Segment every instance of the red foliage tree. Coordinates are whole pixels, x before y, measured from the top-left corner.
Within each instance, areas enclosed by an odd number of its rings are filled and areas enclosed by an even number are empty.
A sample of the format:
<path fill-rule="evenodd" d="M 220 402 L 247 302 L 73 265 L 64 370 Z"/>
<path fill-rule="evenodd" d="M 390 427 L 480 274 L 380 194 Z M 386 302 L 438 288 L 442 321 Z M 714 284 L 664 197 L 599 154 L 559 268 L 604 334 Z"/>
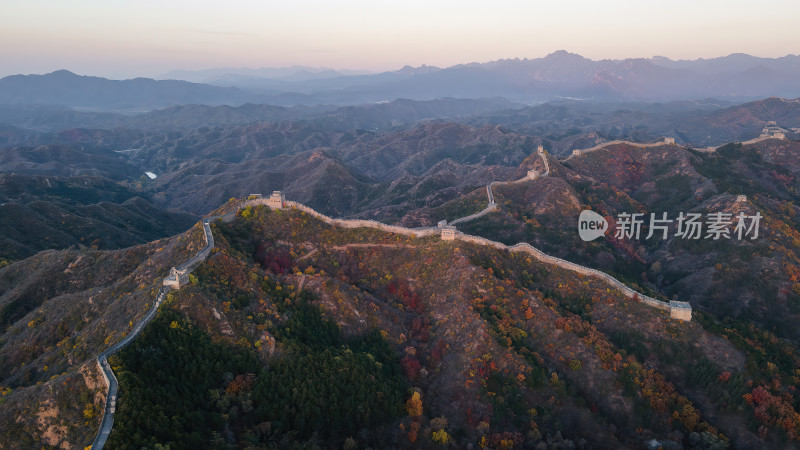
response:
<path fill-rule="evenodd" d="M 419 376 L 421 368 L 420 362 L 414 356 L 408 355 L 402 359 L 401 364 L 404 370 L 407 377 L 411 380 L 416 380 Z"/>

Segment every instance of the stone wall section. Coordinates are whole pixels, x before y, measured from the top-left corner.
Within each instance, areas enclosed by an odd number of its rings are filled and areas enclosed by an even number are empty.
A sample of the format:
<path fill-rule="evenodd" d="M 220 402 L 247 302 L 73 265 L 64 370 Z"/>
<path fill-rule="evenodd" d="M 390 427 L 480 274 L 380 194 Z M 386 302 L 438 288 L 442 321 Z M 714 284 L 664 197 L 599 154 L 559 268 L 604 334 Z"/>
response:
<path fill-rule="evenodd" d="M 122 339 L 98 355 L 96 361 L 107 387 L 107 392 L 103 418 L 97 435 L 91 446 L 92 450 L 103 449 L 113 427 L 118 391 L 118 381 L 107 359 L 109 357 L 131 342 L 156 315 L 158 310 L 170 289 L 176 289 L 180 288 L 180 282 L 172 283 L 167 276 L 164 285 L 159 290 L 153 305 L 144 317 L 136 323 L 133 329 Z M 196 255 L 177 267 L 171 269 L 171 276 L 174 276 L 176 271 L 183 272 L 186 276 L 198 266 L 207 258 L 214 246 L 214 238 L 209 225 L 210 221 L 220 216 L 204 219 L 203 224 L 206 246 Z"/>
<path fill-rule="evenodd" d="M 565 160 L 569 160 L 573 157 L 580 156 L 587 153 L 602 149 L 608 146 L 620 144 L 624 144 L 635 147 L 645 149 L 648 147 L 662 146 L 667 145 L 675 145 L 674 138 L 667 138 L 669 137 L 663 139 L 663 141 L 654 143 L 636 143 L 623 140 L 616 140 L 602 143 L 587 149 L 573 150 L 572 154 Z"/>
<path fill-rule="evenodd" d="M 571 262 L 545 253 L 527 243 L 520 243 L 510 246 L 478 236 L 469 235 L 461 232 L 456 232 L 454 239 L 479 245 L 487 246 L 501 250 L 512 252 L 522 252 L 530 254 L 538 260 L 587 276 L 599 278 L 619 291 L 629 298 L 633 298 L 660 310 L 671 311 L 670 303 L 652 298 L 634 290 L 615 278 L 601 271 L 576 264 Z M 421 237 L 441 234 L 441 229 L 437 227 L 411 229 L 397 226 L 383 224 L 372 220 L 360 220 L 334 219 L 318 212 L 311 208 L 297 202 L 287 201 L 286 206 L 303 211 L 331 225 L 349 229 L 365 227 L 413 237 Z M 252 206 L 251 201 L 245 201 L 241 207 Z"/>

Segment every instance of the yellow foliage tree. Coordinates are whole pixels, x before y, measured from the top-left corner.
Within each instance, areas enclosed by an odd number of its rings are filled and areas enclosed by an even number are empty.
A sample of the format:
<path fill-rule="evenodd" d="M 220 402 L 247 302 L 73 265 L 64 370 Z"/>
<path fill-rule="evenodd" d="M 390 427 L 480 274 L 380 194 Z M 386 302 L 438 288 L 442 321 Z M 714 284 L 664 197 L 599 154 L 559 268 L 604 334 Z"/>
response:
<path fill-rule="evenodd" d="M 421 416 L 423 412 L 423 407 L 421 397 L 419 393 L 415 391 L 410 399 L 406 403 L 406 410 L 410 416 Z"/>
<path fill-rule="evenodd" d="M 434 442 L 442 446 L 447 445 L 450 441 L 450 437 L 448 433 L 444 430 L 440 430 L 432 432 L 432 438 Z"/>
<path fill-rule="evenodd" d="M 96 414 L 95 409 L 93 404 L 89 403 L 87 403 L 85 409 L 83 410 L 83 414 L 84 418 L 88 419 L 92 419 Z"/>

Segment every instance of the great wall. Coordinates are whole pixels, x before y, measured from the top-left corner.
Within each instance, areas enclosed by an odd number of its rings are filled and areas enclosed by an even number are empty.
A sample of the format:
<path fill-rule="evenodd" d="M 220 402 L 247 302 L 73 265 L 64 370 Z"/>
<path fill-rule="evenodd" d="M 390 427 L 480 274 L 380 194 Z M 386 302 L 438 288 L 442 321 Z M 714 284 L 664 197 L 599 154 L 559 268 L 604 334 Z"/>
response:
<path fill-rule="evenodd" d="M 665 137 L 662 141 L 654 143 L 637 143 L 621 140 L 616 140 L 602 143 L 587 149 L 573 150 L 569 157 L 566 160 L 591 152 L 602 149 L 608 146 L 622 144 L 644 149 L 651 147 L 669 145 L 675 145 L 674 138 Z"/>
<path fill-rule="evenodd" d="M 205 260 L 214 246 L 214 239 L 208 222 L 217 218 L 222 218 L 222 216 L 215 216 L 203 220 L 204 235 L 206 243 L 205 247 L 196 255 L 179 266 L 171 269 L 170 275 L 164 279 L 163 285 L 158 291 L 155 302 L 143 318 L 142 317 L 125 337 L 98 355 L 96 362 L 107 387 L 104 413 L 99 430 L 91 446 L 92 449 L 103 449 L 113 427 L 113 416 L 116 409 L 118 385 L 118 381 L 107 359 L 109 357 L 133 341 L 144 328 L 156 316 L 158 309 L 165 299 L 169 291 L 179 285 L 184 276 L 188 278 L 188 274 Z"/>
<path fill-rule="evenodd" d="M 560 258 L 549 255 L 527 243 L 520 243 L 509 246 L 505 244 L 485 238 L 460 232 L 450 227 L 439 227 L 407 228 L 384 224 L 376 221 L 368 220 L 357 220 L 334 219 L 300 203 L 285 200 L 282 207 L 270 206 L 276 209 L 293 208 L 313 216 L 330 225 L 345 228 L 358 228 L 365 227 L 408 236 L 416 238 L 437 235 L 441 235 L 443 240 L 457 240 L 495 248 L 510 252 L 525 252 L 542 262 L 549 264 L 587 276 L 599 278 L 618 290 L 627 297 L 638 300 L 648 305 L 670 313 L 670 318 L 686 321 L 690 321 L 692 312 L 691 306 L 688 302 L 674 301 L 665 302 L 645 295 L 634 290 L 610 275 L 598 270 L 579 265 Z M 244 202 L 241 207 L 264 205 L 268 205 L 268 199 L 256 199 Z M 453 233 L 449 235 L 445 232 L 450 231 Z"/>
<path fill-rule="evenodd" d="M 524 252 L 543 262 L 587 276 L 599 278 L 621 292 L 625 296 L 670 313 L 671 318 L 690 322 L 693 310 L 688 302 L 674 301 L 665 302 L 645 295 L 634 290 L 610 275 L 598 270 L 579 265 L 547 254 L 527 243 L 520 243 L 510 246 L 478 236 L 473 236 L 457 231 L 452 225 L 472 220 L 497 210 L 492 190 L 492 185 L 506 185 L 532 181 L 550 174 L 549 161 L 540 145 L 537 152 L 544 163 L 545 171 L 541 173 L 531 170 L 526 177 L 512 181 L 493 181 L 486 186 L 489 206 L 478 213 L 436 227 L 408 228 L 385 224 L 372 220 L 359 220 L 335 219 L 320 213 L 303 204 L 286 200 L 281 192 L 277 191 L 267 198 L 252 196 L 241 203 L 239 210 L 248 206 L 265 205 L 273 209 L 294 208 L 309 214 L 330 225 L 349 229 L 365 227 L 415 237 L 439 235 L 446 240 L 457 240 L 491 247 L 510 252 Z M 207 258 L 214 246 L 214 238 L 209 225 L 209 221 L 219 219 L 228 220 L 233 218 L 233 213 L 222 216 L 213 216 L 202 220 L 206 245 L 197 255 L 180 265 L 172 268 L 169 275 L 163 281 L 163 285 L 158 291 L 154 304 L 124 338 L 98 355 L 96 362 L 108 389 L 106 399 L 103 418 L 97 435 L 91 446 L 92 449 L 103 449 L 113 427 L 113 416 L 116 409 L 118 382 L 107 358 L 130 343 L 156 315 L 168 292 L 188 282 L 188 275 Z M 647 144 L 619 141 L 607 142 L 585 150 L 575 150 L 567 159 L 617 144 L 624 144 L 640 148 L 667 145 L 676 145 L 673 138 L 664 138 L 662 142 Z M 745 145 L 769 139 L 786 139 L 782 133 L 772 133 L 765 136 L 766 132 L 761 137 L 741 143 Z M 715 151 L 718 146 L 700 151 Z"/>
<path fill-rule="evenodd" d="M 477 213 L 464 217 L 456 219 L 449 223 L 450 226 L 476 219 L 485 215 L 498 209 L 493 196 L 492 186 L 499 185 L 507 185 L 520 183 L 529 181 L 533 181 L 540 177 L 548 176 L 550 172 L 549 163 L 543 149 L 543 146 L 539 145 L 537 151 L 538 154 L 541 158 L 545 167 L 545 171 L 540 173 L 540 172 L 533 170 L 529 170 L 526 176 L 520 179 L 512 181 L 491 181 L 486 187 L 487 194 L 489 202 L 487 207 L 483 210 Z"/>
<path fill-rule="evenodd" d="M 544 163 L 545 171 L 541 173 L 532 170 L 522 179 L 505 182 L 493 182 L 486 186 L 489 206 L 478 213 L 449 222 L 443 221 L 436 227 L 408 228 L 385 224 L 372 220 L 357 220 L 335 219 L 320 213 L 303 204 L 286 200 L 280 191 L 276 191 L 269 197 L 253 196 L 239 207 L 266 205 L 273 209 L 296 208 L 330 225 L 345 228 L 357 228 L 366 227 L 413 237 L 424 237 L 440 234 L 443 240 L 458 240 L 491 247 L 510 252 L 525 252 L 539 260 L 580 274 L 599 278 L 616 288 L 626 296 L 640 301 L 650 306 L 669 312 L 671 318 L 687 321 L 691 320 L 692 309 L 689 303 L 678 301 L 665 302 L 645 295 L 634 290 L 615 278 L 601 271 L 576 264 L 547 254 L 527 243 L 520 243 L 510 246 L 478 236 L 472 236 L 456 230 L 452 225 L 468 221 L 497 210 L 492 191 L 492 185 L 506 185 L 532 181 L 550 174 L 549 162 L 541 146 L 539 146 L 538 153 Z"/>

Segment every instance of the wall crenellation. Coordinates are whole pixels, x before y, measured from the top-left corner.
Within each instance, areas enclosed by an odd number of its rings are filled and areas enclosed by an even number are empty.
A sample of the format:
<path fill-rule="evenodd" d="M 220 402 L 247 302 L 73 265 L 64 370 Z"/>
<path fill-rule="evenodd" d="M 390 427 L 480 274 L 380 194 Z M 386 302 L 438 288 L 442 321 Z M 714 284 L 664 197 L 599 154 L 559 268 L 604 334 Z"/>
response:
<path fill-rule="evenodd" d="M 503 182 L 493 181 L 486 186 L 489 205 L 478 213 L 457 219 L 449 223 L 442 221 L 435 227 L 417 228 L 413 229 L 385 224 L 372 220 L 356 220 L 335 219 L 320 213 L 311 208 L 299 203 L 285 200 L 281 191 L 275 191 L 270 198 L 271 204 L 260 196 L 251 195 L 247 201 L 243 202 L 239 209 L 249 205 L 267 204 L 274 209 L 278 209 L 276 199 L 280 198 L 280 207 L 295 208 L 314 216 L 328 224 L 345 228 L 356 228 L 365 227 L 378 229 L 383 231 L 415 237 L 431 236 L 439 233 L 443 241 L 457 240 L 491 247 L 511 252 L 525 252 L 540 260 L 583 275 L 597 277 L 616 288 L 629 298 L 633 298 L 658 309 L 670 312 L 670 317 L 690 322 L 692 310 L 690 303 L 672 301 L 668 303 L 639 293 L 613 277 L 601 271 L 576 264 L 547 254 L 527 243 L 520 243 L 510 246 L 484 238 L 470 235 L 457 231 L 453 225 L 475 219 L 496 210 L 492 189 L 492 185 L 505 185 L 534 180 L 541 176 L 548 176 L 550 172 L 549 162 L 541 144 L 536 151 L 542 159 L 545 167 L 545 172 L 529 171 L 526 176 L 519 180 Z M 624 143 L 641 148 L 649 146 L 675 145 L 674 138 L 666 137 L 662 142 L 651 144 L 640 144 L 623 141 L 613 141 L 588 149 L 574 151 L 572 157 L 602 148 L 609 145 Z"/>

